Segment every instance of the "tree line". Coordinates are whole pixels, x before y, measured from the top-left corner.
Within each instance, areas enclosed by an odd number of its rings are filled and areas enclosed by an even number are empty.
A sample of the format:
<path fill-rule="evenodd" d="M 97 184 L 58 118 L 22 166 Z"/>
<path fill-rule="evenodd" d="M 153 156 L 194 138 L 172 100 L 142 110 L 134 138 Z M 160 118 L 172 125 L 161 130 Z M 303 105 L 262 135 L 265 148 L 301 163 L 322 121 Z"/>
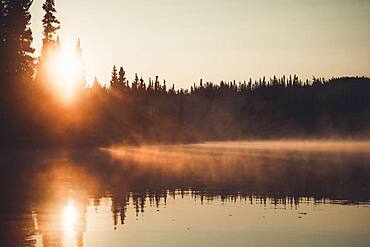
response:
<path fill-rule="evenodd" d="M 134 80 L 130 82 L 123 67 L 113 66 L 109 83 L 100 83 L 96 77 L 91 86 L 87 86 L 84 74 L 81 44 L 77 42 L 75 54 L 79 62 L 79 70 L 75 83 L 77 87 L 78 95 L 72 107 L 60 104 L 50 88 L 53 79 L 48 73 L 50 62 L 60 52 L 61 42 L 57 34 L 61 24 L 57 18 L 54 0 L 46 0 L 43 5 L 44 15 L 42 20 L 43 36 L 41 54 L 36 58 L 34 54 L 32 31 L 30 27 L 31 14 L 29 10 L 33 0 L 1 0 L 0 5 L 0 122 L 1 146 L 46 145 L 104 145 L 119 142 L 137 143 L 142 142 L 184 142 L 248 138 L 317 137 L 370 137 L 370 79 L 363 77 L 348 77 L 327 79 L 317 78 L 303 81 L 295 75 L 243 81 L 222 81 L 218 83 L 200 81 L 194 84 L 188 89 L 178 89 L 156 76 L 145 81 L 136 74 Z"/>

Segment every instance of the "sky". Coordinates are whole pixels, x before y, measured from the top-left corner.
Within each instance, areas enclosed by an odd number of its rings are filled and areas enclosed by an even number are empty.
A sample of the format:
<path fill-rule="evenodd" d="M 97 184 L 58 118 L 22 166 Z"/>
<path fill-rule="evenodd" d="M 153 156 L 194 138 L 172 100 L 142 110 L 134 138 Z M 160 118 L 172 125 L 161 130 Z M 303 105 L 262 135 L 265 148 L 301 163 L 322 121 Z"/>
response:
<path fill-rule="evenodd" d="M 209 0 L 56 0 L 57 17 L 61 22 L 60 39 L 65 50 L 73 50 L 78 36 L 81 40 L 86 68 L 86 76 L 89 82 L 96 76 L 103 83 L 108 83 L 113 64 L 124 67 L 128 78 L 132 80 L 136 72 L 146 80 L 157 75 L 161 80 L 166 79 L 168 84 L 174 83 L 177 88 L 183 87 L 188 88 L 202 77 L 204 81 L 236 80 L 241 81 L 267 76 L 266 77 L 296 74 L 304 79 L 314 77 L 370 76 L 370 0 Z M 45 0 L 34 0 L 31 10 L 34 39 L 34 46 L 39 52 L 42 38 L 42 4 Z"/>

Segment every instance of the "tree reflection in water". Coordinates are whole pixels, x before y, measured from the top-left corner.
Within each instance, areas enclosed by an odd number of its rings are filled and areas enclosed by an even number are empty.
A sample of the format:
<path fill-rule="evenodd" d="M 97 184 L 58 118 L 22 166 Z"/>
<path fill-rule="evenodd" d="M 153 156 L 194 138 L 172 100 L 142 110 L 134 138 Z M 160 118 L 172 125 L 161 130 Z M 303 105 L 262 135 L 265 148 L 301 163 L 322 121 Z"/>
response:
<path fill-rule="evenodd" d="M 133 206 L 136 216 L 143 214 L 146 208 L 159 207 L 167 203 L 168 198 L 190 198 L 202 204 L 214 201 L 232 203 L 242 200 L 249 204 L 270 205 L 276 208 L 299 208 L 300 203 L 314 203 L 367 204 L 370 199 L 370 153 L 365 151 L 353 152 L 333 150 L 322 152 L 309 149 L 286 150 L 262 149 L 241 146 L 231 147 L 188 145 L 179 146 L 129 147 L 108 150 L 40 151 L 13 151 L 1 154 L 1 242 L 6 246 L 35 245 L 42 242 L 43 246 L 83 246 L 84 238 L 88 222 L 87 209 L 92 207 L 97 210 L 102 203 L 109 205 L 112 217 L 112 228 L 125 223 L 126 215 L 129 208 Z"/>

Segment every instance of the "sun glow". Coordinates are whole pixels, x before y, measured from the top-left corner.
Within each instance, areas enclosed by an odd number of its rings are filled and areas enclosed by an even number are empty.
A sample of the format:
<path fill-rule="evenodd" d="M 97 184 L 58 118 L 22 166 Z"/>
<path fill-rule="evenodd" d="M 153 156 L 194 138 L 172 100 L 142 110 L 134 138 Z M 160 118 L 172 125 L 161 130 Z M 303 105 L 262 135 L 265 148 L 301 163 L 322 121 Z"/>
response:
<path fill-rule="evenodd" d="M 70 102 L 74 98 L 79 86 L 79 81 L 81 73 L 81 65 L 75 55 L 71 52 L 64 51 L 60 51 L 55 55 L 50 64 L 50 69 L 49 69 L 52 79 L 52 85 L 55 92 L 63 101 Z"/>

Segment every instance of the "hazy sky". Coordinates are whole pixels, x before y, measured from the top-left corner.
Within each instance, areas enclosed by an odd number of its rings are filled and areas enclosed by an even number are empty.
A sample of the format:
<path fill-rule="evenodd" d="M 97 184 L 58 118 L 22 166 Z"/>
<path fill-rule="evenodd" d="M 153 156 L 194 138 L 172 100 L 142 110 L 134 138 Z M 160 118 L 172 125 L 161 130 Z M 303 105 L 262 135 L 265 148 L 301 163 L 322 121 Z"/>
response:
<path fill-rule="evenodd" d="M 310 78 L 314 75 L 327 77 L 349 75 L 370 76 L 370 0 L 144 0 L 55 0 L 59 19 L 63 25 L 60 35 L 65 48 L 72 48 L 79 36 L 84 50 L 87 77 L 90 81 L 95 74 L 102 82 L 108 81 L 113 64 L 124 67 L 130 80 L 136 72 L 145 79 L 157 75 L 178 87 L 188 87 L 194 82 L 198 82 L 200 78 L 217 82 L 221 80 L 246 80 L 263 76 L 296 74 L 304 78 Z M 32 9 L 32 27 L 35 39 L 34 46 L 39 49 L 41 42 L 42 0 L 35 0 Z"/>

